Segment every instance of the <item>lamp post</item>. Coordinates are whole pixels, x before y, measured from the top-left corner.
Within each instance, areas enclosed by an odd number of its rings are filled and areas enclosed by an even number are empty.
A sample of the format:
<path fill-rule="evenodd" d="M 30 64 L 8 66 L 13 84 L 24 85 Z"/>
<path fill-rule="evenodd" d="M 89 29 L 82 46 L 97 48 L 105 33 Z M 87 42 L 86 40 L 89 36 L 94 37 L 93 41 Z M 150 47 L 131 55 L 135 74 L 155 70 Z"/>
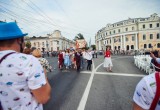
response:
<path fill-rule="evenodd" d="M 49 50 L 49 48 L 48 37 L 46 39 L 46 46 L 48 52 Z"/>

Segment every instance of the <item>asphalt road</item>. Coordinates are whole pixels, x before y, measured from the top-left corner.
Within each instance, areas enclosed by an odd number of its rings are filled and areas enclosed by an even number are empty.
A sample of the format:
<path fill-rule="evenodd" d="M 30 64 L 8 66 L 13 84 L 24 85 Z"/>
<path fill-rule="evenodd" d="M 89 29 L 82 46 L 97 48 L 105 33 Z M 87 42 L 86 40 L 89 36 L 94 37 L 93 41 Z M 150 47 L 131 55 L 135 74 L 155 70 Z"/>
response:
<path fill-rule="evenodd" d="M 111 73 L 106 72 L 105 69 L 102 64 L 104 59 L 103 56 L 98 56 L 98 58 L 94 58 L 94 61 L 92 67 L 92 71 L 86 71 L 86 66 L 83 70 L 82 69 L 80 73 L 75 70 L 64 70 L 60 71 L 57 66 L 57 58 L 55 57 L 50 57 L 46 59 L 50 62 L 50 63 L 54 69 L 53 72 L 49 73 L 48 74 L 49 81 L 52 87 L 52 95 L 50 101 L 46 104 L 44 106 L 44 110 L 132 110 L 132 99 L 134 91 L 136 85 L 143 76 L 147 74 L 140 70 L 134 65 L 133 60 L 133 56 L 114 56 L 112 57 L 113 67 L 113 72 Z"/>

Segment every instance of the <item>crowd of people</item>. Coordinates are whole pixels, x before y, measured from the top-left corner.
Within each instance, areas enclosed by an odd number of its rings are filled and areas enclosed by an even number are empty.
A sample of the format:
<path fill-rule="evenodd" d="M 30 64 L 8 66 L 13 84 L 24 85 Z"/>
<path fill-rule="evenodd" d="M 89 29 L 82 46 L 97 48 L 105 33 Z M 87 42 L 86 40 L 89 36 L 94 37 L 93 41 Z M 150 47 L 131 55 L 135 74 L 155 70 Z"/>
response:
<path fill-rule="evenodd" d="M 59 51 L 58 57 L 58 61 L 59 69 L 68 69 L 72 68 L 78 70 L 76 71 L 80 71 L 80 69 L 86 68 L 84 67 L 86 63 L 87 61 L 87 70 L 91 70 L 92 60 L 92 51 L 90 50 L 80 49 L 72 50 L 74 49 L 70 50 L 69 49 L 64 51 Z"/>
<path fill-rule="evenodd" d="M 24 49 L 24 38 L 27 34 L 22 33 L 22 32 L 18 26 L 15 22 L 8 23 L 4 22 L 5 23 L 0 23 L 0 110 L 43 110 L 42 104 L 47 103 L 51 96 L 51 87 L 48 81 L 47 72 L 53 71 L 47 60 L 43 56 L 39 49 L 30 50 L 29 48 Z M 154 73 L 143 78 L 138 84 L 135 91 L 133 98 L 134 102 L 134 107 L 133 105 L 134 110 L 160 110 L 160 69 L 156 69 Z M 97 53 L 90 50 L 86 50 L 78 49 L 76 50 L 71 50 L 59 51 L 58 58 L 58 64 L 60 69 L 64 68 L 65 69 L 73 68 L 79 71 L 83 67 L 87 61 L 87 70 L 91 70 L 92 60 Z M 112 72 L 112 68 L 113 64 L 112 64 L 110 47 L 108 47 L 104 53 L 104 61 L 103 65 L 107 70 L 108 72 Z M 152 63 L 156 64 L 159 68 L 160 62 L 160 55 L 160 51 L 157 57 L 151 52 L 150 54 L 153 59 Z"/>

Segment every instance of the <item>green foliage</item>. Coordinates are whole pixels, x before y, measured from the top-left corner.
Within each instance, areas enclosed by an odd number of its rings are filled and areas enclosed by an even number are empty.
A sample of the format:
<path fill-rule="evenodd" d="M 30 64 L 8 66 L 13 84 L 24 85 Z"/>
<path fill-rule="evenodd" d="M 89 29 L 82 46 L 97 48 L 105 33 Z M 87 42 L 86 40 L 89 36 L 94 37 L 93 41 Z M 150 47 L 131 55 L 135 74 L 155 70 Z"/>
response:
<path fill-rule="evenodd" d="M 73 40 L 76 41 L 77 40 L 84 39 L 84 36 L 80 33 L 78 34 L 77 34 Z"/>
<path fill-rule="evenodd" d="M 96 50 L 96 45 L 91 45 L 92 50 Z"/>
<path fill-rule="evenodd" d="M 27 48 L 31 48 L 31 42 L 29 41 L 27 41 L 25 45 Z"/>

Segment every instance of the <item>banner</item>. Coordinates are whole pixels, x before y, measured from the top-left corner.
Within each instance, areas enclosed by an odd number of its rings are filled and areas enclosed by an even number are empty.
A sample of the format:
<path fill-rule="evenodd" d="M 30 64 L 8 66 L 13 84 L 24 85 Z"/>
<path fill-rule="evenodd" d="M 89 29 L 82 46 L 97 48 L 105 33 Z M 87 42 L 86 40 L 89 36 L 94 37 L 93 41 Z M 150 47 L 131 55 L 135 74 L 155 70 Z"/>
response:
<path fill-rule="evenodd" d="M 83 38 L 82 40 L 76 40 L 76 48 L 84 48 L 86 46 L 86 42 Z"/>

